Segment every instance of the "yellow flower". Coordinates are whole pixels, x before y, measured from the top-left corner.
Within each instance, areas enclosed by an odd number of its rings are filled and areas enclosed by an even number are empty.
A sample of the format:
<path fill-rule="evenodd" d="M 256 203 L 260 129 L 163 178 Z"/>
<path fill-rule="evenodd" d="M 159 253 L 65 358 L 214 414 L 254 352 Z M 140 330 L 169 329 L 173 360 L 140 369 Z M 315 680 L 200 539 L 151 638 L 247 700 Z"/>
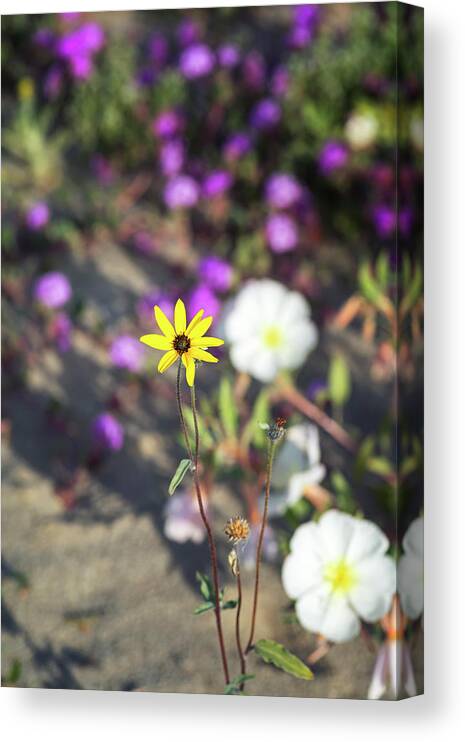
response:
<path fill-rule="evenodd" d="M 185 305 L 182 300 L 178 299 L 175 306 L 174 315 L 174 327 L 159 306 L 154 307 L 155 317 L 159 327 L 163 334 L 148 334 L 141 337 L 140 341 L 153 348 L 166 351 L 160 360 L 158 366 L 158 372 L 163 373 L 180 357 L 186 370 L 186 379 L 189 386 L 193 386 L 195 375 L 195 361 L 203 361 L 216 363 L 218 359 L 206 350 L 207 347 L 220 346 L 225 342 L 221 339 L 205 335 L 213 320 L 212 316 L 203 318 L 204 310 L 199 310 L 187 325 Z"/>

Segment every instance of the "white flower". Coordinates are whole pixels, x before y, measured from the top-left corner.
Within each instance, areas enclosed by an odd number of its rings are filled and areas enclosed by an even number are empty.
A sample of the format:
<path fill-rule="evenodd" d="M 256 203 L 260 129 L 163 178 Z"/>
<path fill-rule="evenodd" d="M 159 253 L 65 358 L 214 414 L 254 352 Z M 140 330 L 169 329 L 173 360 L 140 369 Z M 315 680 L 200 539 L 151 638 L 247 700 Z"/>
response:
<path fill-rule="evenodd" d="M 403 545 L 404 555 L 399 559 L 398 574 L 398 588 L 403 611 L 410 619 L 417 619 L 423 613 L 424 601 L 424 585 L 423 566 L 424 544 L 424 529 L 423 518 L 419 517 L 411 523 L 403 539 Z"/>
<path fill-rule="evenodd" d="M 366 112 L 364 113 L 353 113 L 348 120 L 345 126 L 345 135 L 352 149 L 356 151 L 362 150 L 371 146 L 375 140 L 378 132 L 378 122 L 373 114 Z"/>
<path fill-rule="evenodd" d="M 188 541 L 198 544 L 202 542 L 206 535 L 204 526 L 201 517 L 196 498 L 190 492 L 180 491 L 170 498 L 167 503 L 164 510 L 165 519 L 164 528 L 164 533 L 165 537 L 172 541 L 179 543 L 185 543 Z"/>
<path fill-rule="evenodd" d="M 285 437 L 278 451 L 273 469 L 272 486 L 272 495 L 270 503 L 270 514 L 280 514 L 287 506 L 296 503 L 304 494 L 306 488 L 321 483 L 325 476 L 326 470 L 320 460 L 321 455 L 318 430 L 314 425 L 308 424 L 294 425 L 286 431 Z"/>
<path fill-rule="evenodd" d="M 291 553 L 285 558 L 282 574 L 284 588 L 289 597 L 296 600 L 296 611 L 298 620 L 304 628 L 322 635 L 332 642 L 343 642 L 354 638 L 360 632 L 360 618 L 369 622 L 377 621 L 388 611 L 396 588 L 396 573 L 394 560 L 386 555 L 389 544 L 381 530 L 373 523 L 355 518 L 335 510 L 328 510 L 317 523 L 311 522 L 298 527 L 290 542 Z"/>
<path fill-rule="evenodd" d="M 231 344 L 230 355 L 232 364 L 237 370 L 249 373 L 263 383 L 272 382 L 280 369 L 296 369 L 303 364 L 308 354 L 316 345 L 318 336 L 316 327 L 310 319 L 310 308 L 303 296 L 272 280 L 265 279 L 250 281 L 237 295 L 225 321 L 225 330 L 226 340 Z"/>

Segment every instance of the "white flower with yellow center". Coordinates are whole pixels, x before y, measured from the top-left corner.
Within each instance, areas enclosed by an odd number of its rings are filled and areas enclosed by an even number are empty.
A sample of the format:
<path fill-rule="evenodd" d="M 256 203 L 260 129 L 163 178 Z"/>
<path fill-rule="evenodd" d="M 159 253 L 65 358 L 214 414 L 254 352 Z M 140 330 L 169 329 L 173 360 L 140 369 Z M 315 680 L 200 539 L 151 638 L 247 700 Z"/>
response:
<path fill-rule="evenodd" d="M 376 117 L 370 112 L 357 112 L 352 114 L 345 124 L 345 132 L 346 138 L 353 150 L 360 151 L 369 148 L 375 142 L 378 132 L 379 127 Z"/>
<path fill-rule="evenodd" d="M 369 622 L 377 621 L 389 610 L 396 587 L 396 572 L 394 560 L 385 554 L 390 543 L 382 532 L 374 523 L 353 517 L 335 510 L 329 510 L 318 521 L 305 524 L 297 528 L 290 542 L 290 554 L 285 559 L 282 572 L 283 585 L 288 596 L 296 601 L 296 611 L 298 620 L 305 629 L 320 634 L 330 641 L 339 642 L 349 641 L 358 635 L 360 628 L 360 619 Z"/>
<path fill-rule="evenodd" d="M 404 555 L 400 558 L 398 567 L 399 581 L 399 591 L 402 609 L 409 618 L 416 619 L 423 613 L 424 601 L 424 577 L 423 573 L 424 565 L 424 528 L 423 517 L 414 520 L 410 525 L 403 540 Z"/>
<path fill-rule="evenodd" d="M 236 296 L 225 320 L 224 331 L 230 346 L 230 356 L 232 364 L 237 370 L 246 372 L 263 383 L 270 383 L 281 369 L 295 370 L 303 364 L 308 354 L 316 346 L 318 335 L 317 330 L 310 318 L 310 308 L 303 296 L 272 280 L 265 279 L 250 281 Z"/>

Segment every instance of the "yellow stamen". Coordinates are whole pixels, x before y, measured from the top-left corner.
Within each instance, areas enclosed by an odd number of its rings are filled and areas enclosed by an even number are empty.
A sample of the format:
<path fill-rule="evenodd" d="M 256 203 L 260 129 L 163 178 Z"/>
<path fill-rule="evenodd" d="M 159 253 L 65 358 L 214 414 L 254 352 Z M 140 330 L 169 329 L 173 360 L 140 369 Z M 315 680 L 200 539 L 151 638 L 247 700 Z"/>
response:
<path fill-rule="evenodd" d="M 267 348 L 274 349 L 280 346 L 282 342 L 283 337 L 280 328 L 274 326 L 269 326 L 265 331 L 263 337 L 264 343 Z"/>
<path fill-rule="evenodd" d="M 349 592 L 356 583 L 357 579 L 355 572 L 352 566 L 343 559 L 339 561 L 330 563 L 325 566 L 323 577 L 331 585 L 333 592 L 345 593 Z"/>

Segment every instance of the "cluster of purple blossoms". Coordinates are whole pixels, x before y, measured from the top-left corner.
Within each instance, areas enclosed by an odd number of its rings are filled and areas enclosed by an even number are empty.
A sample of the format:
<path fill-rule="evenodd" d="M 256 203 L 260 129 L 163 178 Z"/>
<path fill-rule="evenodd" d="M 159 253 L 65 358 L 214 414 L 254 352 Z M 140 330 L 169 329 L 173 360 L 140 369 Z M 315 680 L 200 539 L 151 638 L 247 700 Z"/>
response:
<path fill-rule="evenodd" d="M 161 139 L 169 139 L 181 133 L 184 127 L 184 120 L 181 114 L 172 109 L 161 111 L 152 123 L 152 130 L 155 135 Z"/>
<path fill-rule="evenodd" d="M 265 188 L 265 196 L 269 205 L 277 209 L 285 209 L 294 205 L 300 200 L 302 193 L 301 187 L 296 179 L 292 175 L 284 173 L 274 173 L 267 181 Z"/>
<path fill-rule="evenodd" d="M 266 98 L 256 103 L 251 112 L 250 119 L 251 126 L 255 129 L 265 131 L 274 128 L 279 122 L 281 118 L 281 109 L 278 103 L 273 98 Z"/>
<path fill-rule="evenodd" d="M 56 309 L 61 307 L 68 302 L 72 295 L 72 291 L 70 283 L 67 277 L 63 274 L 59 272 L 50 272 L 41 276 L 36 282 L 34 288 L 34 297 L 41 305 L 51 309 Z"/>
<path fill-rule="evenodd" d="M 221 307 L 221 302 L 218 297 L 206 283 L 199 283 L 191 292 L 189 296 L 188 304 L 190 316 L 194 316 L 200 309 L 204 309 L 205 316 L 209 316 L 211 315 L 215 318 L 218 314 Z"/>
<path fill-rule="evenodd" d="M 218 49 L 217 53 L 219 65 L 222 67 L 229 69 L 236 67 L 240 61 L 240 54 L 239 50 L 235 45 L 231 44 L 225 44 Z"/>
<path fill-rule="evenodd" d="M 330 140 L 325 144 L 320 152 L 318 160 L 320 170 L 325 176 L 344 167 L 348 160 L 349 155 L 347 147 L 342 143 L 335 140 Z"/>
<path fill-rule="evenodd" d="M 396 212 L 394 208 L 384 204 L 381 204 L 374 207 L 372 211 L 372 218 L 374 227 L 377 234 L 380 238 L 385 239 L 390 237 L 395 233 L 397 220 L 396 217 Z"/>
<path fill-rule="evenodd" d="M 216 256 L 213 255 L 202 258 L 199 262 L 197 269 L 198 275 L 201 281 L 214 291 L 222 293 L 227 291 L 231 288 L 233 277 L 233 269 L 230 263 Z"/>
<path fill-rule="evenodd" d="M 64 312 L 58 312 L 52 321 L 50 328 L 52 337 L 60 353 L 63 353 L 69 350 L 71 343 L 72 323 L 68 315 Z"/>
<path fill-rule="evenodd" d="M 293 250 L 297 246 L 299 237 L 297 225 L 293 219 L 287 215 L 283 214 L 274 214 L 268 217 L 265 227 L 266 239 L 272 251 L 276 253 L 284 253 Z"/>
<path fill-rule="evenodd" d="M 201 33 L 199 25 L 191 19 L 187 18 L 180 22 L 177 28 L 176 34 L 179 44 L 183 47 L 189 46 L 200 40 Z"/>
<path fill-rule="evenodd" d="M 118 451 L 122 448 L 124 441 L 124 431 L 122 426 L 116 418 L 109 413 L 102 413 L 94 419 L 92 426 L 92 436 L 94 444 L 99 450 L 108 451 Z"/>
<path fill-rule="evenodd" d="M 233 177 L 227 170 L 217 170 L 207 175 L 202 184 L 202 193 L 203 197 L 208 199 L 217 197 L 225 194 L 231 187 L 233 183 Z"/>
<path fill-rule="evenodd" d="M 289 34 L 288 41 L 289 45 L 295 49 L 301 49 L 307 46 L 313 38 L 315 28 L 318 18 L 319 10 L 316 5 L 310 4 L 308 5 L 299 5 L 294 7 L 293 26 Z"/>
<path fill-rule="evenodd" d="M 252 142 L 250 136 L 244 132 L 238 132 L 233 134 L 228 138 L 223 147 L 223 156 L 228 162 L 232 162 L 242 158 L 244 156 L 249 152 L 252 146 Z"/>
<path fill-rule="evenodd" d="M 56 52 L 58 57 L 68 63 L 71 72 L 75 78 L 83 80 L 88 79 L 93 70 L 93 58 L 102 48 L 105 42 L 105 36 L 103 30 L 100 25 L 94 22 L 90 22 L 70 31 L 62 36 L 56 43 Z"/>
<path fill-rule="evenodd" d="M 274 97 L 280 98 L 286 95 L 289 87 L 290 77 L 289 72 L 285 66 L 278 66 L 274 71 L 271 80 L 270 85 L 270 89 Z"/>
<path fill-rule="evenodd" d="M 138 373 L 141 369 L 144 363 L 145 352 L 144 348 L 136 338 L 128 335 L 121 335 L 114 340 L 110 349 L 110 358 L 112 362 L 116 367 L 128 370 L 133 373 Z"/>
<path fill-rule="evenodd" d="M 150 60 L 156 69 L 161 69 L 167 61 L 168 55 L 168 43 L 164 36 L 157 34 L 151 36 L 149 42 L 148 51 Z"/>
<path fill-rule="evenodd" d="M 182 170 L 185 160 L 185 150 L 183 142 L 178 139 L 173 139 L 163 143 L 160 148 L 159 157 L 161 170 L 164 176 L 169 177 L 176 175 Z"/>
<path fill-rule="evenodd" d="M 48 205 L 44 202 L 38 201 L 28 208 L 26 215 L 26 223 L 28 228 L 32 231 L 39 231 L 48 224 L 50 217 L 50 213 Z"/>
<path fill-rule="evenodd" d="M 164 189 L 164 200 L 167 207 L 171 209 L 182 208 L 190 208 L 196 205 L 199 199 L 199 187 L 197 183 L 190 175 L 180 174 L 169 180 Z"/>
<path fill-rule="evenodd" d="M 181 55 L 179 63 L 179 67 L 181 72 L 187 79 L 192 80 L 203 77 L 211 73 L 215 65 L 215 56 L 209 47 L 205 44 L 198 43 L 190 46 L 185 49 Z"/>

